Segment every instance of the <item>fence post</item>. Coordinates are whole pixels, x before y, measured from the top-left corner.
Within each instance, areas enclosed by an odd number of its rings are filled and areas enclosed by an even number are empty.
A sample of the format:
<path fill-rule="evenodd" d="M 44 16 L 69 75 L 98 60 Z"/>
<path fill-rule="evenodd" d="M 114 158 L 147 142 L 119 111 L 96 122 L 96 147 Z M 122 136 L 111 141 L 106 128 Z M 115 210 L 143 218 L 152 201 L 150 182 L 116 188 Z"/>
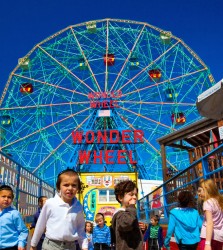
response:
<path fill-rule="evenodd" d="M 144 205 L 145 205 L 145 209 L 146 219 L 148 222 L 150 217 L 149 214 L 150 214 L 149 209 L 150 211 L 149 206 L 149 197 L 147 194 L 146 199 L 146 201 Z"/>
<path fill-rule="evenodd" d="M 21 171 L 21 167 L 18 163 L 17 167 L 18 165 L 18 168 L 17 181 L 16 192 L 15 196 L 16 200 L 16 209 L 18 209 L 19 197 L 20 183 Z"/>
<path fill-rule="evenodd" d="M 166 184 L 164 184 L 163 187 L 163 196 L 164 210 L 164 217 L 167 218 L 168 218 L 168 214 L 167 203 L 168 205 L 167 201 L 167 197 L 166 196 L 167 192 L 166 188 Z"/>
<path fill-rule="evenodd" d="M 203 157 L 201 162 L 202 162 L 203 177 L 205 179 L 207 179 L 209 172 L 210 172 L 208 168 L 208 158 L 207 157 L 205 158 Z"/>
<path fill-rule="evenodd" d="M 42 186 L 43 184 L 41 179 L 39 179 L 39 187 L 38 194 L 38 198 L 43 195 L 42 188 Z"/>

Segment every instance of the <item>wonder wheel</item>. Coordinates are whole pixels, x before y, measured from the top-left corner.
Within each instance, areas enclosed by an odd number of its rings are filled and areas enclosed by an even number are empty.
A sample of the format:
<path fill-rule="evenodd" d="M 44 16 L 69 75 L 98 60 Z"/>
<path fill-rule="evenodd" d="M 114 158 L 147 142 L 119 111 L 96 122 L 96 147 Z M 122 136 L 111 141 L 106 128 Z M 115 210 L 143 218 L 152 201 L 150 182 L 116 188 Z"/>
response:
<path fill-rule="evenodd" d="M 10 75 L 5 87 L 0 101 L 1 135 L 1 150 L 32 172 L 37 174 L 49 183 L 53 183 L 58 172 L 67 166 L 75 167 L 78 171 L 127 171 L 136 168 L 139 172 L 140 178 L 161 179 L 161 160 L 159 146 L 155 140 L 200 118 L 197 111 L 195 103 L 197 96 L 215 82 L 208 68 L 204 63 L 181 39 L 168 32 L 147 23 L 127 20 L 103 19 L 70 26 L 56 33 L 34 46 L 19 62 Z M 111 150 L 107 155 L 110 161 L 108 165 L 104 155 L 102 164 L 91 164 L 91 155 L 88 164 L 79 160 L 77 154 L 78 150 L 90 150 L 96 151 L 95 156 L 100 155 L 100 151 Z M 168 160 L 172 163 L 171 167 L 181 169 L 187 166 L 188 162 L 183 151 L 174 152 L 170 150 L 166 153 Z M 111 145 L 96 141 L 98 131 L 107 131 L 100 136 L 116 135 L 120 139 Z M 117 160 L 118 156 L 116 150 L 123 150 L 121 158 L 126 159 L 126 164 L 118 164 Z M 74 144 L 75 134 L 78 130 L 83 132 L 80 143 Z M 134 131 L 138 131 L 138 139 L 134 142 Z M 86 144 L 86 134 L 89 130 L 94 132 L 89 133 Z M 144 142 L 140 143 L 140 135 Z M 127 143 L 122 142 L 124 136 Z M 134 153 L 128 155 L 130 150 Z M 90 140 L 95 135 L 94 141 Z"/>

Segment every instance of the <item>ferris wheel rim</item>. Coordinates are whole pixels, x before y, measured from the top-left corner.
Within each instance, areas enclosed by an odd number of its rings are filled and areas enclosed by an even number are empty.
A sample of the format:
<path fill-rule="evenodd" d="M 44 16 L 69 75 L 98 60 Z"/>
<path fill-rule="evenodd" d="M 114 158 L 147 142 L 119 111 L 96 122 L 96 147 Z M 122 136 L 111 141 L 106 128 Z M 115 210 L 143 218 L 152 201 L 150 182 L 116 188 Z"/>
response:
<path fill-rule="evenodd" d="M 105 65 L 105 81 L 104 90 L 110 92 L 114 90 L 124 90 L 123 97 L 124 100 L 118 100 L 118 102 L 124 106 L 119 109 L 124 111 L 136 116 L 135 117 L 132 124 L 125 121 L 128 126 L 134 126 L 136 120 L 143 118 L 158 125 L 162 126 L 162 122 L 160 122 L 160 117 L 157 121 L 140 114 L 144 112 L 143 105 L 152 105 L 156 103 L 156 105 L 170 105 L 168 102 L 149 102 L 141 95 L 144 90 L 154 87 L 155 88 L 170 81 L 176 81 L 180 78 L 185 78 L 194 74 L 200 73 L 209 69 L 207 67 L 203 62 L 182 40 L 172 35 L 172 38 L 176 40 L 176 43 L 171 46 L 168 50 L 164 52 L 164 55 L 177 45 L 179 44 L 186 48 L 187 51 L 204 67 L 196 71 L 185 73 L 184 75 L 164 80 L 163 82 L 154 82 L 149 86 L 140 88 L 134 83 L 133 82 L 138 76 L 141 77 L 140 72 L 133 77 L 135 78 L 130 78 L 126 83 L 116 88 L 115 87 L 120 77 L 125 78 L 122 73 L 131 55 L 131 51 L 133 51 L 144 29 L 147 27 L 159 32 L 165 32 L 165 31 L 149 24 L 144 22 L 138 22 L 129 20 L 113 19 L 107 18 L 105 19 L 95 20 L 82 23 L 76 25 L 72 25 L 55 33 L 36 45 L 25 55 L 24 60 L 32 55 L 35 51 L 39 49 L 53 60 L 67 72 L 86 88 L 93 92 L 101 92 L 102 90 L 100 84 L 97 80 L 97 76 L 91 68 L 90 63 L 85 55 L 78 38 L 75 33 L 75 28 L 84 26 L 91 22 L 99 23 L 104 22 L 107 24 L 106 29 L 107 30 L 106 37 L 106 55 L 109 51 L 108 39 L 109 41 L 109 23 L 115 22 L 140 25 L 141 30 L 133 44 L 132 49 L 126 58 L 119 72 L 114 74 L 116 77 L 109 89 L 106 75 L 110 74 L 108 64 Z M 73 73 L 65 66 L 55 59 L 45 50 L 43 45 L 67 31 L 71 31 L 86 62 L 93 79 L 92 81 L 95 85 L 90 86 Z M 72 90 L 65 87 L 37 79 L 29 78 L 23 75 L 16 73 L 20 66 L 18 64 L 10 75 L 0 101 L 0 111 L 5 108 L 1 108 L 5 95 L 8 90 L 9 85 L 13 77 L 24 78 L 24 79 L 34 81 L 38 83 L 56 88 L 61 91 L 68 91 L 72 96 L 76 95 L 77 97 L 81 95 L 87 98 L 87 94 L 74 89 Z M 72 106 L 78 105 L 82 105 L 82 107 L 86 107 L 87 112 L 90 108 L 86 106 L 91 102 L 88 100 L 86 101 L 52 103 L 37 105 L 39 108 L 46 107 L 50 107 L 52 116 L 52 108 L 62 105 L 64 106 L 68 105 Z M 146 72 L 150 67 L 153 64 L 160 59 L 156 59 L 141 70 L 142 73 Z M 137 95 L 138 101 L 134 101 L 130 99 L 124 99 L 131 95 L 135 94 Z M 125 92 L 128 84 L 132 84 L 133 88 L 135 84 L 135 90 L 128 89 L 131 92 Z M 138 114 L 134 109 L 134 111 L 127 108 L 126 104 L 133 105 L 131 106 L 138 110 Z M 17 109 L 24 110 L 24 107 L 11 107 L 7 110 L 15 110 Z M 194 106 L 194 103 L 182 103 L 179 104 L 183 106 L 185 105 Z M 78 129 L 81 122 L 76 120 L 76 122 Z M 34 170 L 35 173 L 41 166 L 39 165 Z M 55 124 L 53 121 L 51 126 L 57 125 L 59 119 Z M 163 124 L 164 127 L 171 129 L 171 127 Z M 70 108 L 70 112 L 72 113 L 73 108 Z M 33 106 L 28 106 L 27 110 Z M 59 130 L 55 129 L 59 135 Z M 57 147 L 52 150 L 53 153 Z M 39 131 L 46 130 L 44 129 L 40 129 Z M 176 105 L 173 102 L 171 105 Z M 47 161 L 48 158 L 42 162 Z M 21 140 L 17 140 L 18 143 Z M 82 111 L 77 112 L 78 114 Z M 154 150 L 157 151 L 156 147 Z"/>

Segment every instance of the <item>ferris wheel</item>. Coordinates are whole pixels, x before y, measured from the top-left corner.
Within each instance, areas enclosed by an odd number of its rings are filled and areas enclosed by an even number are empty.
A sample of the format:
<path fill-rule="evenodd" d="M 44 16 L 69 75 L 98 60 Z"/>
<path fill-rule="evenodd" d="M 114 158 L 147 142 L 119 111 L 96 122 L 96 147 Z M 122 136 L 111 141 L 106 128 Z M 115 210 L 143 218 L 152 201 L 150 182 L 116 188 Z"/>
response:
<path fill-rule="evenodd" d="M 113 19 L 103 19 L 72 25 L 52 35 L 36 45 L 21 59 L 10 75 L 3 92 L 0 102 L 1 136 L 1 150 L 9 155 L 19 163 L 34 173 L 42 177 L 46 182 L 53 183 L 58 172 L 64 168 L 71 156 L 78 146 L 73 144 L 72 131 L 85 130 L 89 125 L 91 130 L 108 129 L 118 129 L 120 125 L 127 130 L 142 130 L 144 143 L 135 144 L 134 149 L 138 153 L 144 169 L 141 173 L 141 178 L 162 179 L 160 150 L 156 139 L 200 119 L 195 103 L 197 96 L 214 83 L 214 79 L 205 63 L 180 39 L 168 32 L 144 22 Z M 167 158 L 173 168 L 180 170 L 186 167 L 188 163 L 185 157 L 185 152 L 169 150 L 167 154 Z M 96 108 L 106 112 L 105 108 L 100 100 L 104 98 L 112 102 L 113 121 L 109 121 L 111 115 L 107 114 L 103 115 L 102 128 L 98 124 L 99 118 Z M 118 171 L 119 167 L 114 164 L 112 171 Z M 90 164 L 86 171 L 92 172 Z"/>

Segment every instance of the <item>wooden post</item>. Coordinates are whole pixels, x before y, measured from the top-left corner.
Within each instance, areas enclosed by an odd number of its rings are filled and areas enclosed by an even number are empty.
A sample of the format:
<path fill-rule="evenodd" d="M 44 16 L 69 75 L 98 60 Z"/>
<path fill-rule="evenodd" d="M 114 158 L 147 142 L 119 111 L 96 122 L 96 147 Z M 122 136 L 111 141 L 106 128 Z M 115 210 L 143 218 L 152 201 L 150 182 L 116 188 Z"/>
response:
<path fill-rule="evenodd" d="M 164 183 L 167 179 L 168 181 L 168 178 L 166 174 L 167 174 L 167 170 L 166 157 L 165 145 L 163 144 L 161 144 L 161 151 L 162 163 L 163 177 L 163 179 Z"/>

